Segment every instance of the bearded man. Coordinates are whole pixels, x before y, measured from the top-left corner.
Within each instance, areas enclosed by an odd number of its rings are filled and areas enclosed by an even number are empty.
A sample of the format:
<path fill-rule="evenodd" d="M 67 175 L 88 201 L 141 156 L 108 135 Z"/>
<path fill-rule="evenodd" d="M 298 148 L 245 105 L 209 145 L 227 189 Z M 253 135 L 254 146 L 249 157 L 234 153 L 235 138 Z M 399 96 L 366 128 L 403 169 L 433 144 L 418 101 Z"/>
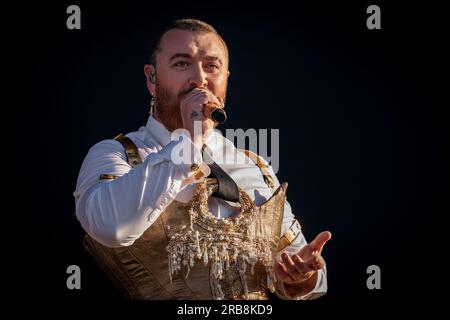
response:
<path fill-rule="evenodd" d="M 225 104 L 229 71 L 229 57 L 226 43 L 213 27 L 201 20 L 183 19 L 174 22 L 160 35 L 152 49 L 150 63 L 144 67 L 148 90 L 152 97 L 152 110 L 146 125 L 136 131 L 97 143 L 87 154 L 80 171 L 75 193 L 77 217 L 87 234 L 84 243 L 87 249 L 127 298 L 136 299 L 268 299 L 269 289 L 283 299 L 315 299 L 327 291 L 326 268 L 321 253 L 325 243 L 331 238 L 331 232 L 321 232 L 311 243 L 307 242 L 286 198 L 287 183 L 280 184 L 271 167 L 263 158 L 249 151 L 238 149 L 215 129 L 226 113 L 222 111 Z"/>

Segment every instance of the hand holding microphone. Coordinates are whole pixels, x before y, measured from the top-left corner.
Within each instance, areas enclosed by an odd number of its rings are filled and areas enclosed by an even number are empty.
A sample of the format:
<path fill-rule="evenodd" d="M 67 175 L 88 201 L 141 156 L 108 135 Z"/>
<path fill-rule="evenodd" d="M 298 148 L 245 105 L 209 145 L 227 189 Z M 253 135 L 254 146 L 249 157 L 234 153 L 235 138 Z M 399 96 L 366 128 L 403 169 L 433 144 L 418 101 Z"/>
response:
<path fill-rule="evenodd" d="M 180 110 L 183 123 L 183 127 L 189 131 L 191 135 L 191 139 L 196 146 L 200 148 L 203 145 L 204 139 L 214 128 L 216 124 L 223 123 L 226 119 L 226 114 L 223 110 L 223 101 L 221 98 L 217 97 L 209 90 L 201 88 L 195 88 L 190 92 L 188 93 L 180 103 Z M 201 122 L 202 130 L 197 129 L 197 132 L 194 131 L 194 126 L 196 122 Z"/>

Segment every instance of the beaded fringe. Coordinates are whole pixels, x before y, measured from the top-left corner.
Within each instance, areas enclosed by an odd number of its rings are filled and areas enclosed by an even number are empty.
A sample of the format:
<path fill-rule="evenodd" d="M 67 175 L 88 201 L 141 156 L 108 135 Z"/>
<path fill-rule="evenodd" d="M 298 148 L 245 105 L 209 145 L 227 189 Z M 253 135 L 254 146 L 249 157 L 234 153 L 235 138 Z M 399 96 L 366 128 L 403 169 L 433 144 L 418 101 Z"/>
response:
<path fill-rule="evenodd" d="M 253 276 L 255 264 L 259 261 L 265 266 L 267 275 L 267 287 L 271 292 L 275 292 L 275 277 L 272 268 L 273 262 L 272 253 L 266 240 L 256 238 L 254 239 L 243 238 L 238 235 L 229 235 L 219 232 L 215 234 L 207 233 L 202 235 L 197 231 L 190 230 L 183 234 L 176 233 L 171 239 L 167 248 L 169 264 L 169 275 L 171 282 L 173 276 L 180 272 L 183 266 L 187 268 L 185 278 L 188 277 L 190 269 L 195 266 L 196 261 L 202 261 L 205 266 L 210 263 L 213 288 L 214 291 L 213 296 L 223 300 L 224 295 L 219 281 L 224 278 L 224 272 L 231 269 L 231 265 L 235 264 L 243 282 L 244 297 L 247 299 L 249 293 L 247 284 L 245 280 L 245 274 L 249 266 Z"/>
<path fill-rule="evenodd" d="M 189 274 L 190 268 L 194 267 L 196 260 L 202 260 L 205 266 L 210 264 L 213 295 L 217 300 L 225 297 L 219 281 L 223 278 L 224 274 L 232 265 L 236 265 L 237 270 L 242 280 L 244 298 L 248 299 L 249 292 L 245 275 L 248 266 L 250 266 L 252 275 L 255 263 L 260 262 L 266 267 L 267 281 L 267 287 L 271 292 L 275 291 L 275 285 L 276 278 L 273 271 L 273 254 L 268 240 L 249 235 L 249 227 L 252 222 L 255 211 L 254 203 L 244 191 L 240 189 L 240 199 L 241 211 L 238 216 L 228 219 L 218 219 L 209 211 L 207 201 L 210 195 L 217 190 L 217 183 L 212 179 L 204 179 L 197 188 L 192 199 L 189 211 L 191 222 L 190 228 L 186 231 L 174 234 L 171 238 L 167 247 L 169 266 L 169 277 L 172 282 L 172 276 L 181 271 L 182 265 L 187 268 L 185 279 Z M 194 224 L 200 226 L 204 231 L 194 231 Z"/>

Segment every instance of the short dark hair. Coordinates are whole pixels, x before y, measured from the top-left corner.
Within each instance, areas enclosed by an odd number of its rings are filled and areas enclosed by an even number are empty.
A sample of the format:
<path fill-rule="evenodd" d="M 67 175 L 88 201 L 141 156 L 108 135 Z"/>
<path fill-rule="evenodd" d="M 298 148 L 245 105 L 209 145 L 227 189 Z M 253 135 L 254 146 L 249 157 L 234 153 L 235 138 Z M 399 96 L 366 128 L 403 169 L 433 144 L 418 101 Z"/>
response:
<path fill-rule="evenodd" d="M 183 19 L 176 20 L 171 23 L 160 32 L 151 46 L 150 51 L 150 64 L 156 66 L 156 56 L 160 48 L 160 43 L 162 38 L 168 30 L 177 29 L 184 30 L 201 32 L 206 33 L 214 33 L 219 39 L 222 43 L 225 49 L 226 53 L 226 58 L 228 62 L 229 58 L 228 48 L 225 42 L 221 36 L 214 27 L 207 23 L 203 21 L 196 19 L 187 18 Z"/>

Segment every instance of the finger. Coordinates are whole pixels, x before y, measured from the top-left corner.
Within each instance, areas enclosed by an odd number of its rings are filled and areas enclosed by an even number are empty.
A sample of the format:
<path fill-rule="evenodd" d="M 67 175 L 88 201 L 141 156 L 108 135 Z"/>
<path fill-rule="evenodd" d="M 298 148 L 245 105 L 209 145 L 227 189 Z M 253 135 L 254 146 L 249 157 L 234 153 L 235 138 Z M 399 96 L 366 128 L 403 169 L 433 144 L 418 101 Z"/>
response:
<path fill-rule="evenodd" d="M 285 265 L 281 262 L 276 262 L 275 266 L 275 270 L 280 281 L 281 280 L 283 282 L 291 282 L 295 280 L 290 276 L 290 275 L 287 270 Z"/>
<path fill-rule="evenodd" d="M 202 90 L 198 88 L 195 88 L 191 90 L 186 96 L 187 97 L 191 97 L 196 96 L 200 94 L 202 94 L 203 91 Z"/>
<path fill-rule="evenodd" d="M 310 271 L 307 267 L 306 263 L 305 262 L 298 254 L 294 254 L 292 257 L 292 259 L 294 262 L 297 269 L 301 275 L 303 275 Z"/>
<path fill-rule="evenodd" d="M 297 268 L 295 267 L 295 263 L 294 263 L 289 255 L 285 252 L 281 254 L 281 257 L 283 261 L 283 263 L 286 268 L 288 273 L 292 275 L 291 276 L 295 277 L 298 272 Z"/>
<path fill-rule="evenodd" d="M 296 262 L 296 265 L 301 275 L 301 279 L 304 280 L 305 280 L 311 277 L 316 271 L 315 269 L 311 268 L 311 264 L 310 263 L 306 261 L 306 262 L 298 255 L 294 255 L 293 258 L 294 262 Z"/>
<path fill-rule="evenodd" d="M 207 102 L 208 104 L 208 99 L 200 95 L 198 96 L 194 96 L 190 99 L 184 101 L 181 105 L 185 108 L 187 107 L 185 106 L 190 106 L 191 111 L 195 111 L 198 113 L 202 114 L 205 119 L 208 118 L 209 113 L 208 111 L 213 109 L 217 107 L 216 106 L 211 104 L 209 108 L 206 104 Z"/>
<path fill-rule="evenodd" d="M 329 231 L 323 231 L 325 232 L 321 232 L 313 241 L 309 243 L 310 246 L 313 251 L 318 251 L 319 253 L 322 251 L 323 247 L 327 241 L 329 241 L 332 235 Z"/>
<path fill-rule="evenodd" d="M 319 255 L 321 254 L 315 254 L 304 263 L 305 266 L 305 270 L 308 272 L 315 271 L 319 270 L 323 268 L 325 263 L 324 262 L 323 258 Z"/>
<path fill-rule="evenodd" d="M 294 262 L 298 272 L 298 275 L 297 280 L 300 279 L 306 279 L 310 277 L 309 271 L 310 273 L 310 271 L 305 262 L 299 255 L 295 254 L 291 257 Z"/>
<path fill-rule="evenodd" d="M 316 271 L 310 267 L 310 264 L 307 264 L 302 258 L 295 254 L 291 257 L 291 258 L 294 263 L 295 272 L 291 270 L 289 265 L 284 264 L 285 268 L 286 271 L 293 280 L 293 282 L 296 282 L 303 281 L 310 278 Z"/>
<path fill-rule="evenodd" d="M 208 92 L 208 90 L 200 88 L 193 88 L 185 97 L 186 101 L 190 101 L 197 98 L 202 97 L 205 99 L 209 97 Z"/>
<path fill-rule="evenodd" d="M 217 97 L 219 100 L 220 104 L 220 108 L 224 108 L 224 102 L 223 98 L 217 96 Z"/>
<path fill-rule="evenodd" d="M 202 92 L 197 90 L 193 90 L 181 100 L 180 107 L 186 106 L 191 104 L 192 100 L 193 101 L 202 94 Z M 201 105 L 200 103 L 199 106 Z"/>
<path fill-rule="evenodd" d="M 203 119 L 210 118 L 210 114 L 213 109 L 221 108 L 220 101 L 217 97 L 212 94 L 209 90 L 200 88 L 194 88 L 187 99 L 182 102 L 186 105 L 191 105 L 195 104 L 195 107 L 192 107 L 193 110 L 199 111 L 203 113 Z"/>
<path fill-rule="evenodd" d="M 210 90 L 206 89 L 199 89 L 200 91 L 204 93 L 207 98 L 209 98 L 208 104 L 209 103 L 211 103 L 217 105 L 217 107 L 221 107 L 222 104 L 218 97 L 213 94 Z"/>
<path fill-rule="evenodd" d="M 205 107 L 209 107 L 210 109 L 219 108 L 221 107 L 220 102 L 214 95 L 206 92 L 207 91 L 202 91 L 196 98 L 198 103 L 200 103 L 205 109 Z"/>

